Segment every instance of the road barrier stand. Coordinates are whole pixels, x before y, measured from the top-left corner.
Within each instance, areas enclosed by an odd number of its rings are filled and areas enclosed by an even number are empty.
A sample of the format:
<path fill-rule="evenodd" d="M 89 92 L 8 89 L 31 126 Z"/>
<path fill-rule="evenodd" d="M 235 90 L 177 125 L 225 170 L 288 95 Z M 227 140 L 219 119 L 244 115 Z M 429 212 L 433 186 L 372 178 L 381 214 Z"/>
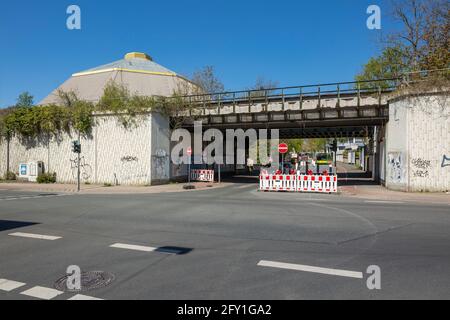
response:
<path fill-rule="evenodd" d="M 280 175 L 262 174 L 260 177 L 260 182 L 259 191 L 277 191 L 300 192 L 334 193 L 337 193 L 337 176 L 321 175 Z"/>
<path fill-rule="evenodd" d="M 191 170 L 191 181 L 197 181 L 210 182 L 214 182 L 214 170 L 192 169 L 194 170 Z"/>

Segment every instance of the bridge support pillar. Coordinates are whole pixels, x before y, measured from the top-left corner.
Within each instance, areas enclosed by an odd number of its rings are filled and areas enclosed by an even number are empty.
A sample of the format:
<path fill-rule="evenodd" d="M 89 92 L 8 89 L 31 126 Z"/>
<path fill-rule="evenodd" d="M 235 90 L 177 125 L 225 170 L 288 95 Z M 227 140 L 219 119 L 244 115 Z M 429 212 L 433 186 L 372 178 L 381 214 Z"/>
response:
<path fill-rule="evenodd" d="M 433 93 L 410 94 L 397 97 L 389 102 L 389 120 L 386 126 L 385 154 L 384 158 L 386 170 L 384 180 L 388 189 L 410 192 L 445 192 L 450 190 L 450 151 L 450 101 L 449 92 L 431 92 Z"/>

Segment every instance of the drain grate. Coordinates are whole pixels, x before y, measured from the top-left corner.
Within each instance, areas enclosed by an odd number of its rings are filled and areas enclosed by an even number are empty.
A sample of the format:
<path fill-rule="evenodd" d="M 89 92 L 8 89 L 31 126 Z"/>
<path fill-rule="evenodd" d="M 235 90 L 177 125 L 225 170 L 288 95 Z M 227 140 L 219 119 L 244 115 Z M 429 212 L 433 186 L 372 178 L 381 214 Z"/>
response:
<path fill-rule="evenodd" d="M 67 286 L 67 280 L 69 276 L 65 276 L 57 280 L 54 285 L 55 288 L 61 291 L 68 292 L 81 292 L 106 287 L 114 281 L 115 277 L 113 274 L 107 272 L 101 271 L 89 271 L 85 272 L 81 272 L 81 287 L 79 290 L 75 289 L 69 289 Z"/>

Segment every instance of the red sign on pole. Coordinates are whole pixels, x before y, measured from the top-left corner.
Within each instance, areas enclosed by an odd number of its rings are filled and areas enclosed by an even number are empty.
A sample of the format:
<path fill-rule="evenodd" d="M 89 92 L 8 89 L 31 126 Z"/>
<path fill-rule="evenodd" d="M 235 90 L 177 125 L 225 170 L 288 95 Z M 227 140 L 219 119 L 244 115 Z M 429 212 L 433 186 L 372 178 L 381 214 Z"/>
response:
<path fill-rule="evenodd" d="M 192 148 L 190 147 L 188 147 L 186 153 L 187 151 L 187 155 L 190 155 L 188 156 L 192 155 Z"/>
<path fill-rule="evenodd" d="M 284 154 L 288 152 L 288 145 L 285 143 L 280 143 L 278 147 L 278 149 L 279 153 Z"/>

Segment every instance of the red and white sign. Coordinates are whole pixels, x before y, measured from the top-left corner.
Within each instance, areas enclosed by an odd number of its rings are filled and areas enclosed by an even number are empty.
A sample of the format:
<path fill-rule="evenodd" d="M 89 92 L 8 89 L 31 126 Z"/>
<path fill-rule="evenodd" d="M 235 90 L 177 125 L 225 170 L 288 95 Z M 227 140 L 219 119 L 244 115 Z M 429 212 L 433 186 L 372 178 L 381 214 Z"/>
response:
<path fill-rule="evenodd" d="M 192 148 L 190 147 L 188 147 L 186 153 L 187 151 L 187 155 L 190 155 L 188 156 L 192 155 Z"/>
<path fill-rule="evenodd" d="M 262 174 L 260 177 L 260 191 L 281 191 L 302 192 L 337 193 L 337 176 L 317 175 L 274 175 Z"/>
<path fill-rule="evenodd" d="M 214 182 L 214 170 L 209 170 L 197 169 L 193 169 L 195 170 L 191 170 L 191 180 L 194 181 L 213 182 Z"/>
<path fill-rule="evenodd" d="M 284 154 L 288 152 L 288 145 L 285 143 L 280 143 L 278 147 L 278 149 L 279 153 Z"/>

